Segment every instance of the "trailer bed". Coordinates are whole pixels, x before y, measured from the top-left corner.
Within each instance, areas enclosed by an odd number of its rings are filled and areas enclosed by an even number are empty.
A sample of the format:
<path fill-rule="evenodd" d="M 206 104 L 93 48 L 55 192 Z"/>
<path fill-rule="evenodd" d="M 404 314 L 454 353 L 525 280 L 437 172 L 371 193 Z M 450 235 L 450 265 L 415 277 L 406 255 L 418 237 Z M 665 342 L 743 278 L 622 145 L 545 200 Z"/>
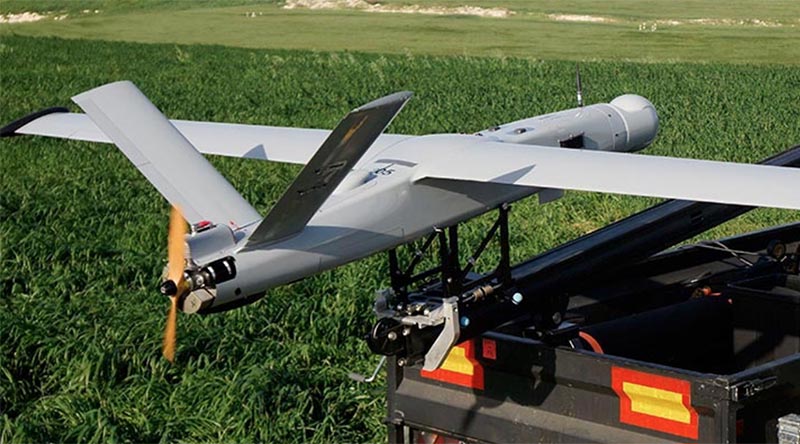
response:
<path fill-rule="evenodd" d="M 591 289 L 571 296 L 569 308 L 560 328 L 543 334 L 529 327 L 530 319 L 521 319 L 458 345 L 440 369 L 428 373 L 415 366 L 401 367 L 389 357 L 387 420 L 390 442 L 725 442 L 778 442 L 778 422 L 792 423 L 791 413 L 800 413 L 800 277 L 797 273 L 797 253 L 800 242 L 800 222 L 727 239 L 674 249 L 608 275 L 586 277 L 593 280 Z"/>

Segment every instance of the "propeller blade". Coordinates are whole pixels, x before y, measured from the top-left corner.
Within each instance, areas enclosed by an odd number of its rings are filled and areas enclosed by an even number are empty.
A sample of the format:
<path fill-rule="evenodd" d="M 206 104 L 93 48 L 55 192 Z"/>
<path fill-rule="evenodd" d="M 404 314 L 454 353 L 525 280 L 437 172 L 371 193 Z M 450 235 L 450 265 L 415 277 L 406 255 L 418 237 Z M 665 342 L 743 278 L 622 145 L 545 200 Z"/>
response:
<path fill-rule="evenodd" d="M 179 298 L 183 296 L 186 286 L 183 275 L 185 264 L 185 237 L 187 230 L 187 225 L 179 208 L 173 206 L 171 211 L 170 218 L 168 240 L 168 257 L 167 280 L 174 284 L 175 294 L 170 295 L 171 304 L 166 323 L 163 342 L 163 355 L 170 363 L 174 362 L 177 337 L 177 307 Z"/>
<path fill-rule="evenodd" d="M 185 262 L 185 237 L 187 230 L 186 223 L 181 212 L 177 207 L 173 206 L 170 216 L 169 232 L 168 237 L 168 270 L 167 279 L 172 280 L 178 287 L 183 277 Z"/>
<path fill-rule="evenodd" d="M 163 355 L 170 363 L 174 363 L 177 335 L 177 309 L 178 295 L 170 296 L 171 303 L 165 328 L 163 343 Z"/>

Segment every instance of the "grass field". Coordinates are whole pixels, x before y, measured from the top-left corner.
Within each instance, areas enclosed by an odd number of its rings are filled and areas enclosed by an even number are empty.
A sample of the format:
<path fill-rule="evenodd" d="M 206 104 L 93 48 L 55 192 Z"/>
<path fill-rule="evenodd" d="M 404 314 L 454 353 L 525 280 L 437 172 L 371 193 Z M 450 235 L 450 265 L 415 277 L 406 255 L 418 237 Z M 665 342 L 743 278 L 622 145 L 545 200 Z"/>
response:
<path fill-rule="evenodd" d="M 262 302 L 225 314 L 181 317 L 177 363 L 171 367 L 160 356 L 161 331 L 167 304 L 156 289 L 165 254 L 167 204 L 114 147 L 32 137 L 0 140 L 0 424 L 1 442 L 84 441 L 177 441 L 362 442 L 383 440 L 383 386 L 354 384 L 345 375 L 352 370 L 366 372 L 376 362 L 360 339 L 371 321 L 372 291 L 386 285 L 384 256 L 375 257 L 271 292 Z M 0 80 L 0 121 L 6 122 L 42 107 L 69 104 L 69 96 L 111 80 L 131 79 L 169 116 L 175 118 L 331 128 L 347 109 L 400 88 L 414 90 L 417 95 L 393 124 L 390 131 L 415 134 L 451 131 L 469 132 L 501 122 L 573 106 L 573 63 L 500 58 L 442 57 L 241 49 L 213 46 L 151 45 L 5 36 L 0 47 L 3 64 Z M 587 62 L 582 66 L 588 102 L 608 101 L 620 93 L 637 92 L 650 98 L 659 109 L 663 130 L 649 153 L 756 162 L 800 140 L 796 105 L 800 99 L 800 75 L 795 68 L 711 65 Z M 533 200 L 518 203 L 512 213 L 514 257 L 518 260 L 647 206 L 652 200 L 571 192 L 563 201 L 538 207 Z M 296 167 L 214 157 L 213 162 L 262 213 L 267 211 L 297 172 Z M 760 209 L 707 235 L 719 236 L 797 219 L 796 212 Z"/>
<path fill-rule="evenodd" d="M 4 0 L 0 14 L 33 11 L 68 14 L 66 20 L 0 26 L 0 125 L 47 106 L 68 105 L 70 96 L 112 80 L 132 79 L 170 118 L 329 128 L 353 107 L 393 91 L 409 89 L 417 94 L 389 129 L 397 133 L 471 132 L 503 122 L 574 106 L 574 60 L 581 60 L 586 102 L 602 102 L 631 91 L 653 100 L 661 117 L 661 135 L 647 153 L 753 162 L 800 142 L 800 87 L 798 30 L 800 10 L 795 1 L 775 0 L 641 2 L 625 0 L 481 1 L 436 0 L 426 4 L 506 7 L 518 13 L 507 19 L 279 9 L 279 2 L 255 1 Z M 362 386 L 347 379 L 348 371 L 368 372 L 377 361 L 360 339 L 372 321 L 372 291 L 387 285 L 385 257 L 378 256 L 275 290 L 256 304 L 218 315 L 180 317 L 178 357 L 173 367 L 161 358 L 160 343 L 167 302 L 156 291 L 165 257 L 168 205 L 113 146 L 37 138 L 0 139 L 0 442 L 150 442 L 161 441 L 370 442 L 383 441 L 384 381 Z M 571 192 L 563 200 L 540 207 L 533 200 L 517 203 L 512 212 L 512 255 L 517 261 L 643 208 L 656 200 Z M 268 211 L 299 170 L 294 166 L 212 157 L 212 162 L 263 215 Z M 718 237 L 798 219 L 795 211 L 757 210 L 702 236 Z M 660 25 L 655 32 L 637 30 L 642 21 L 702 19 L 764 20 L 781 26 L 727 25 Z M 610 23 L 554 22 L 547 14 L 588 14 L 615 19 Z M 488 219 L 478 219 L 462 240 L 472 243 Z M 390 0 L 390 6 L 415 2 Z"/>
<path fill-rule="evenodd" d="M 554 60 L 627 60 L 649 62 L 721 62 L 743 64 L 800 64 L 800 5 L 792 0 L 739 0 L 731 2 L 688 0 L 649 2 L 614 0 L 599 3 L 588 0 L 486 1 L 437 0 L 417 3 L 429 7 L 437 5 L 451 7 L 465 4 L 507 8 L 516 14 L 506 18 L 489 18 L 452 15 L 380 14 L 351 9 L 322 10 L 282 9 L 283 2 L 246 0 L 205 0 L 201 2 L 152 0 L 142 2 L 98 0 L 54 1 L 7 0 L 0 4 L 0 12 L 37 11 L 68 14 L 66 19 L 57 21 L 50 18 L 38 22 L 0 27 L 0 36 L 11 34 L 157 43 L 210 44 L 255 48 L 300 49 L 323 51 L 365 51 L 377 53 L 510 56 Z M 569 15 L 589 15 L 605 22 L 574 22 Z M 394 0 L 386 3 L 390 6 L 404 6 L 415 2 Z M 98 14 L 81 12 L 98 9 Z"/>

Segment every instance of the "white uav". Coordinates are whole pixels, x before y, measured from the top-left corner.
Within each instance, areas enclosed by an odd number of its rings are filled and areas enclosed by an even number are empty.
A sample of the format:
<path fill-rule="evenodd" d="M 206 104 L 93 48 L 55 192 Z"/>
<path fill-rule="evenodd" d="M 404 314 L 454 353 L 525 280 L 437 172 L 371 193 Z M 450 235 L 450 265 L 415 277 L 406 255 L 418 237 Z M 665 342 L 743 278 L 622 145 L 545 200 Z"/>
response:
<path fill-rule="evenodd" d="M 112 141 L 193 227 L 188 235 L 177 211 L 171 224 L 170 265 L 162 290 L 173 301 L 164 353 L 173 359 L 175 310 L 203 313 L 228 309 L 256 300 L 269 289 L 392 248 L 537 192 L 542 203 L 560 197 L 565 189 L 626 194 L 754 206 L 800 209 L 800 171 L 788 168 L 630 154 L 651 144 L 658 130 L 658 117 L 652 103 L 637 95 L 621 95 L 608 104 L 596 104 L 517 121 L 470 135 L 446 134 L 411 136 L 382 133 L 412 95 L 409 91 L 392 94 L 351 111 L 333 131 L 292 128 L 169 120 L 130 82 L 124 81 L 101 86 L 72 98 L 87 114 L 68 113 L 66 109 L 54 108 L 27 116 L 1 129 L 0 136 L 29 134 L 108 143 Z M 214 169 L 201 153 L 306 165 L 272 210 L 264 218 Z"/>

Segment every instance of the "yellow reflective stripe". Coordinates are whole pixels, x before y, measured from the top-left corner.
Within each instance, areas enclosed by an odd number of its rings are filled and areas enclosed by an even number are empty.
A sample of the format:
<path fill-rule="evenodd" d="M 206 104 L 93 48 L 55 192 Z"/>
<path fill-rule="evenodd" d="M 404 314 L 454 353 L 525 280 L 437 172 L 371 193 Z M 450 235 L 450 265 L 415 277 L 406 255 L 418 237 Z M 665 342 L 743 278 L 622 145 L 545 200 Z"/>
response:
<path fill-rule="evenodd" d="M 474 364 L 466 357 L 464 348 L 460 347 L 453 347 L 441 367 L 441 369 L 467 375 L 474 375 Z"/>
<path fill-rule="evenodd" d="M 627 382 L 623 382 L 622 387 L 623 391 L 629 398 L 631 402 L 631 410 L 635 412 L 675 421 L 687 424 L 691 423 L 691 413 L 683 403 L 683 395 L 679 393 L 638 384 Z"/>

